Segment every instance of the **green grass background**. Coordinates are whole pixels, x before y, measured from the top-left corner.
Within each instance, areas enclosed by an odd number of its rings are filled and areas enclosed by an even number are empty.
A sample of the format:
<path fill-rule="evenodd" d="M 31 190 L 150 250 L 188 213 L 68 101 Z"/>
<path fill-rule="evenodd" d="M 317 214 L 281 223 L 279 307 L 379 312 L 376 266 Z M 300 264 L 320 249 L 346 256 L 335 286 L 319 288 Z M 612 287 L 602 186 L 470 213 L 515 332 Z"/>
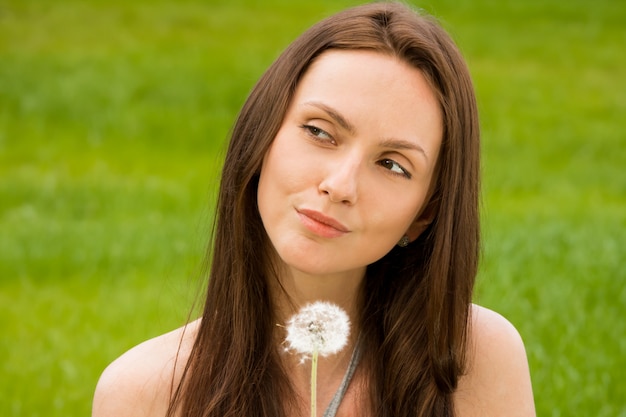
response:
<path fill-rule="evenodd" d="M 356 1 L 225 0 L 221 1 L 0 0 L 0 416 L 62 416 L 90 414 L 92 392 L 100 372 L 111 360 L 140 341 L 181 325 L 186 319 L 199 284 L 197 277 L 212 213 L 211 208 L 227 133 L 251 86 L 287 43 L 317 20 Z M 477 87 L 483 131 L 484 253 L 476 300 L 510 318 L 526 340 L 539 416 L 626 416 L 626 24 L 626 1 L 530 0 L 426 0 L 417 4 L 441 19 L 465 53 Z"/>

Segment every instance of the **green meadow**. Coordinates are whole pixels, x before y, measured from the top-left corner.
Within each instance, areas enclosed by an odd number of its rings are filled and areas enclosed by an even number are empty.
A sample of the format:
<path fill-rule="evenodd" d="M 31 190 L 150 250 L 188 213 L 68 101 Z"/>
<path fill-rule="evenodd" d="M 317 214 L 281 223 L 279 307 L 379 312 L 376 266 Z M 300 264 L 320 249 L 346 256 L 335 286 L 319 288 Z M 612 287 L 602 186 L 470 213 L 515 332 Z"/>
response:
<path fill-rule="evenodd" d="M 255 81 L 286 45 L 313 22 L 357 1 L 155 0 L 0 0 L 0 416 L 88 416 L 97 378 L 108 363 L 135 344 L 183 324 L 202 285 L 201 268 L 225 144 L 236 114 Z M 477 88 L 483 135 L 483 258 L 475 301 L 502 313 L 517 326 L 525 340 L 531 368 L 538 416 L 626 416 L 626 2 L 615 0 L 500 0 L 426 0 L 415 4 L 438 17 L 459 44 L 468 61 Z"/>

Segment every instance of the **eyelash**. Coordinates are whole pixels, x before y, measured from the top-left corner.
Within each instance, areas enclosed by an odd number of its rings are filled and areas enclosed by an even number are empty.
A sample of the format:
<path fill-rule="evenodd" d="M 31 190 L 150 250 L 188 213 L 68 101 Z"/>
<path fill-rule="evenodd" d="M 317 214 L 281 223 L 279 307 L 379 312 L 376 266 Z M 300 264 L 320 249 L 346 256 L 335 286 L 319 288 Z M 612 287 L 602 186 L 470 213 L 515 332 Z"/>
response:
<path fill-rule="evenodd" d="M 329 142 L 335 145 L 335 141 L 330 134 L 322 129 L 312 125 L 302 124 L 301 128 L 305 130 L 308 135 L 315 140 L 321 142 Z M 329 138 L 327 139 L 321 138 L 319 134 L 324 134 Z"/>
<path fill-rule="evenodd" d="M 326 143 L 336 144 L 335 140 L 334 140 L 330 134 L 322 129 L 312 125 L 302 124 L 304 125 L 299 126 L 314 140 L 319 142 Z M 387 169 L 390 174 L 404 178 L 411 179 L 412 175 L 401 165 L 392 159 L 388 158 L 384 158 L 377 162 L 381 166 Z M 397 166 L 401 172 L 397 172 L 387 167 L 388 163 Z M 329 138 L 327 139 L 320 138 L 319 134 L 324 134 Z"/>
<path fill-rule="evenodd" d="M 404 178 L 411 179 L 412 175 L 401 165 L 395 161 L 391 159 L 387 158 L 383 158 L 385 159 L 381 159 L 378 163 L 382 166 L 386 168 L 392 175 L 396 175 Z M 386 167 L 387 162 L 388 163 L 392 163 L 391 164 L 396 166 L 402 172 L 397 172 L 392 170 L 392 169 Z"/>

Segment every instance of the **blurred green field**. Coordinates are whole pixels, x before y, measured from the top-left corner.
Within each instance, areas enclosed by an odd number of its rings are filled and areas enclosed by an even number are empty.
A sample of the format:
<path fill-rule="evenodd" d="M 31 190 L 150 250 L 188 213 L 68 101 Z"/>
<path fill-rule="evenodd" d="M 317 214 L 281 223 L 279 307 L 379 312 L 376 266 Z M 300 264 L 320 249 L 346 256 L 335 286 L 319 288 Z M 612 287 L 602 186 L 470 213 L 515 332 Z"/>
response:
<path fill-rule="evenodd" d="M 333 0 L 309 2 L 237 0 L 209 1 L 0 0 L 0 358 L 0 416 L 52 416 L 89 415 L 96 380 L 105 365 L 131 346 L 184 323 L 199 285 L 198 278 L 225 141 L 235 116 L 253 83 L 286 45 L 314 21 L 357 1 Z M 440 18 L 466 54 L 477 87 L 483 128 L 484 254 L 476 301 L 498 311 L 514 322 L 524 337 L 530 359 L 538 416 L 626 416 L 626 24 L 626 1 L 545 0 L 425 0 L 417 5 Z"/>

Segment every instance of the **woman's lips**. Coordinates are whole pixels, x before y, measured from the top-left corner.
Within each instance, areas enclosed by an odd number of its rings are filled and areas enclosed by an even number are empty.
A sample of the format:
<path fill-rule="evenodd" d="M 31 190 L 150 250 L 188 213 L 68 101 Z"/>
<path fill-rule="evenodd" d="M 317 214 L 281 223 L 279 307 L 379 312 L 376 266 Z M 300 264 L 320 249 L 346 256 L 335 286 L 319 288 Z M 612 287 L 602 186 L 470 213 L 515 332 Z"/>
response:
<path fill-rule="evenodd" d="M 350 231 L 347 227 L 338 221 L 319 212 L 313 210 L 303 209 L 296 210 L 303 225 L 312 232 L 320 236 L 328 238 L 333 238 L 342 236 Z"/>

